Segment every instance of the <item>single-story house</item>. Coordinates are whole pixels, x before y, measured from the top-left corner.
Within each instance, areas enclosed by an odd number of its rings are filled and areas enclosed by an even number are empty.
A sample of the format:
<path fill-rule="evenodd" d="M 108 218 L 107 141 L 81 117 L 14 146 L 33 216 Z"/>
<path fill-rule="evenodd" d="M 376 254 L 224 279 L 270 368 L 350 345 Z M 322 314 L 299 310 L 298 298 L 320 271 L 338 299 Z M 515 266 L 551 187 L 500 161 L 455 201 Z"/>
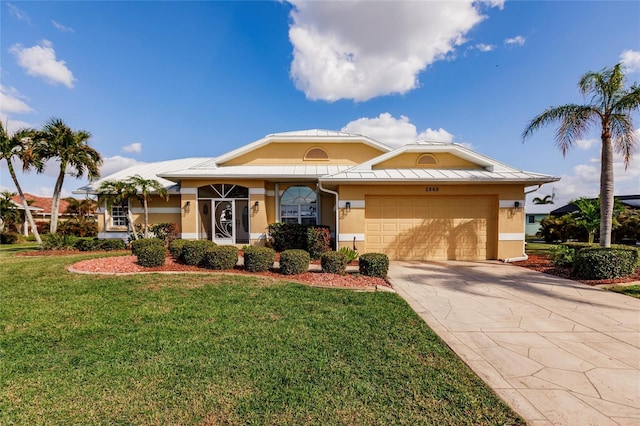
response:
<path fill-rule="evenodd" d="M 525 232 L 526 236 L 535 236 L 539 232 L 541 227 L 540 224 L 541 220 L 545 218 L 550 215 L 551 210 L 556 207 L 552 204 L 527 204 L 525 208 Z"/>
<path fill-rule="evenodd" d="M 163 184 L 170 194 L 169 202 L 156 196 L 150 203 L 150 223 L 173 222 L 179 225 L 182 239 L 208 239 L 220 244 L 264 244 L 267 238 L 267 226 L 274 222 L 329 225 L 337 247 L 357 245 L 359 252 L 383 252 L 393 259 L 418 260 L 475 260 L 516 258 L 523 256 L 525 238 L 524 223 L 525 187 L 557 181 L 557 177 L 519 170 L 477 153 L 459 144 L 427 141 L 410 143 L 395 149 L 366 136 L 335 131 L 309 130 L 272 134 L 215 158 L 191 158 L 146 164 L 122 170 L 79 189 L 75 192 L 93 194 L 102 181 L 125 179 L 133 175 L 156 179 Z M 127 238 L 126 213 L 120 206 L 103 207 L 98 212 L 99 238 Z M 143 222 L 142 207 L 132 198 L 129 205 L 136 225 Z"/>
<path fill-rule="evenodd" d="M 618 202 L 623 206 L 633 210 L 640 210 L 640 193 L 635 195 L 618 195 L 614 196 L 614 200 Z M 554 216 L 561 216 L 578 211 L 580 209 L 573 203 L 569 203 L 551 211 L 550 214 Z"/>
<path fill-rule="evenodd" d="M 53 200 L 52 197 L 41 197 L 28 193 L 24 193 L 25 198 L 30 206 L 30 210 L 35 223 L 51 221 Z M 20 227 L 22 234 L 26 236 L 30 233 L 29 225 L 24 214 L 24 210 L 21 199 L 19 195 L 14 195 L 10 199 L 19 206 L 19 209 L 23 211 L 23 222 Z M 65 219 L 69 217 L 69 215 L 65 213 L 69 205 L 68 201 L 61 198 L 59 208 L 59 219 Z"/>

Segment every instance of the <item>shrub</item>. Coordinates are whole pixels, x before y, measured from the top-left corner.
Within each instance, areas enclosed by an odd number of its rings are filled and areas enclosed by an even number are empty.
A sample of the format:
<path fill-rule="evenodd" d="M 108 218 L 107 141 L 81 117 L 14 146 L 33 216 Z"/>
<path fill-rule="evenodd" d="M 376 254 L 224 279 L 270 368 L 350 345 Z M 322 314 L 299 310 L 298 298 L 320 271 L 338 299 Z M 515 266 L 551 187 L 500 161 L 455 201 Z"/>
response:
<path fill-rule="evenodd" d="M 349 247 L 341 247 L 338 252 L 344 253 L 347 258 L 347 263 L 349 263 L 358 259 L 359 255 L 357 251 Z"/>
<path fill-rule="evenodd" d="M 76 243 L 77 239 L 76 237 L 72 236 L 57 234 L 46 234 L 42 236 L 42 241 L 43 243 L 41 247 L 42 250 L 64 250 L 71 249 L 75 248 L 74 244 Z"/>
<path fill-rule="evenodd" d="M 177 239 L 172 241 L 169 244 L 169 250 L 170 254 L 173 258 L 174 259 L 178 261 L 182 261 L 182 250 L 184 246 L 188 241 L 188 240 Z"/>
<path fill-rule="evenodd" d="M 218 270 L 224 270 L 233 269 L 237 263 L 238 259 L 238 249 L 234 246 L 214 246 L 207 249 L 204 255 L 203 266 L 209 269 Z"/>
<path fill-rule="evenodd" d="M 310 256 L 307 251 L 298 249 L 291 249 L 282 252 L 280 256 L 280 273 L 286 275 L 293 275 L 303 273 L 308 271 Z"/>
<path fill-rule="evenodd" d="M 272 267 L 275 257 L 275 252 L 272 248 L 257 246 L 245 247 L 244 254 L 244 267 L 246 271 L 253 272 L 259 272 L 266 271 Z"/>
<path fill-rule="evenodd" d="M 141 246 L 137 251 L 137 264 L 141 266 L 148 267 L 153 267 L 160 266 L 164 265 L 166 257 L 166 249 L 162 245 L 154 244 L 150 244 L 145 246 Z"/>
<path fill-rule="evenodd" d="M 308 226 L 296 223 L 286 223 L 277 222 L 268 225 L 268 231 L 273 241 L 273 246 L 275 250 L 280 251 L 291 249 L 306 249 L 307 243 L 307 227 Z"/>
<path fill-rule="evenodd" d="M 126 247 L 124 240 L 114 239 L 106 239 L 104 240 L 99 240 L 97 245 L 97 249 L 102 250 L 108 251 L 119 250 L 124 250 Z"/>
<path fill-rule="evenodd" d="M 188 241 L 183 245 L 181 258 L 184 263 L 188 265 L 200 265 L 203 261 L 206 250 L 217 245 L 212 241 L 206 240 L 194 240 L 192 241 Z"/>
<path fill-rule="evenodd" d="M 179 228 L 177 224 L 173 223 L 160 223 L 151 226 L 149 228 L 156 238 L 158 238 L 163 241 L 166 245 L 177 239 L 179 236 Z"/>
<path fill-rule="evenodd" d="M 87 237 L 96 236 L 98 233 L 97 221 L 93 218 L 78 217 L 59 222 L 58 233 L 66 235 L 72 235 L 78 237 Z"/>
<path fill-rule="evenodd" d="M 307 235 L 306 248 L 309 254 L 312 259 L 318 259 L 322 254 L 331 250 L 331 240 L 329 228 L 325 226 L 309 226 L 307 230 Z"/>
<path fill-rule="evenodd" d="M 165 246 L 162 240 L 158 238 L 142 238 L 144 239 L 135 240 L 130 243 L 131 251 L 133 255 L 137 255 L 139 250 L 143 247 L 146 247 L 150 245 L 154 245 Z"/>
<path fill-rule="evenodd" d="M 559 267 L 569 267 L 573 265 L 576 249 L 575 249 L 563 244 L 551 247 L 549 251 L 551 260 L 552 260 L 553 264 Z"/>
<path fill-rule="evenodd" d="M 100 240 L 96 239 L 80 239 L 75 242 L 74 247 L 80 251 L 91 251 L 98 250 L 100 245 Z"/>
<path fill-rule="evenodd" d="M 320 258 L 321 260 L 321 264 L 322 272 L 326 273 L 343 274 L 346 272 L 347 260 L 347 256 L 343 253 L 334 251 L 330 251 L 322 254 Z"/>
<path fill-rule="evenodd" d="M 376 277 L 385 278 L 387 274 L 389 266 L 389 260 L 387 255 L 380 253 L 366 253 L 361 255 L 359 259 L 359 272 L 364 275 L 369 276 Z"/>
<path fill-rule="evenodd" d="M 573 275 L 578 278 L 595 280 L 602 279 L 610 279 L 632 275 L 637 267 L 639 254 L 637 249 L 630 247 L 620 246 L 610 247 L 611 248 L 597 247 L 584 248 L 576 252 L 574 262 Z"/>
<path fill-rule="evenodd" d="M 18 242 L 20 238 L 20 234 L 19 234 L 15 232 L 2 232 L 0 235 L 0 243 L 3 244 L 14 244 Z"/>

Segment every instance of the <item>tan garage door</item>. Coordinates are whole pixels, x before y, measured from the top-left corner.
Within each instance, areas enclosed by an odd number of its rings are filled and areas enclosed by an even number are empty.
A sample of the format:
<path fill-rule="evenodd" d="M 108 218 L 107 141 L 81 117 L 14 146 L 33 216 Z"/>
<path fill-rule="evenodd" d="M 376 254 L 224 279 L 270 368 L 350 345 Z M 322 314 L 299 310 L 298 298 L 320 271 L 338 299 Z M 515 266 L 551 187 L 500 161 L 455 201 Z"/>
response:
<path fill-rule="evenodd" d="M 365 252 L 385 252 L 391 259 L 414 260 L 483 260 L 495 258 L 497 215 L 496 202 L 491 197 L 408 197 L 368 196 L 365 205 Z"/>

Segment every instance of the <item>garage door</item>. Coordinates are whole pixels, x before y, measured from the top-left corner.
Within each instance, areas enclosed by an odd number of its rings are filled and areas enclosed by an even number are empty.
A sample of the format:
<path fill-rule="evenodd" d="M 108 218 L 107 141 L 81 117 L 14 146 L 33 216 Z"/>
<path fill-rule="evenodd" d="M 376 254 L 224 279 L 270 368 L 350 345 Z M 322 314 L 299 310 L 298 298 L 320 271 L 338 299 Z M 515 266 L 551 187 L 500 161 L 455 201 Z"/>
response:
<path fill-rule="evenodd" d="M 409 197 L 368 196 L 365 205 L 365 252 L 379 252 L 387 254 L 392 259 L 399 260 L 483 260 L 495 258 L 495 254 L 497 218 L 497 203 L 490 197 Z"/>

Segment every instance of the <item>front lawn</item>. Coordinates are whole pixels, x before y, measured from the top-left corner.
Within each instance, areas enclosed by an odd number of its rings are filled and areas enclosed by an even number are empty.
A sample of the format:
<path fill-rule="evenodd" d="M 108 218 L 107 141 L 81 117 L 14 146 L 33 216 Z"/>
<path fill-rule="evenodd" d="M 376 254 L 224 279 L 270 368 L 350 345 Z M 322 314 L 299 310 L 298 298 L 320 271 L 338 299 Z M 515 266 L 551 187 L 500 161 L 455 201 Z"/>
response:
<path fill-rule="evenodd" d="M 624 294 L 632 297 L 639 298 L 640 298 L 640 285 L 631 285 L 629 286 L 617 286 L 609 287 L 608 290 Z"/>
<path fill-rule="evenodd" d="M 268 281 L 248 276 L 194 275 L 148 275 L 116 277 L 67 274 L 64 266 L 99 254 L 40 258 L 3 256 L 0 282 L 0 424 L 383 424 L 523 424 L 522 420 L 450 351 L 398 295 L 387 293 L 319 289 L 291 283 Z"/>

